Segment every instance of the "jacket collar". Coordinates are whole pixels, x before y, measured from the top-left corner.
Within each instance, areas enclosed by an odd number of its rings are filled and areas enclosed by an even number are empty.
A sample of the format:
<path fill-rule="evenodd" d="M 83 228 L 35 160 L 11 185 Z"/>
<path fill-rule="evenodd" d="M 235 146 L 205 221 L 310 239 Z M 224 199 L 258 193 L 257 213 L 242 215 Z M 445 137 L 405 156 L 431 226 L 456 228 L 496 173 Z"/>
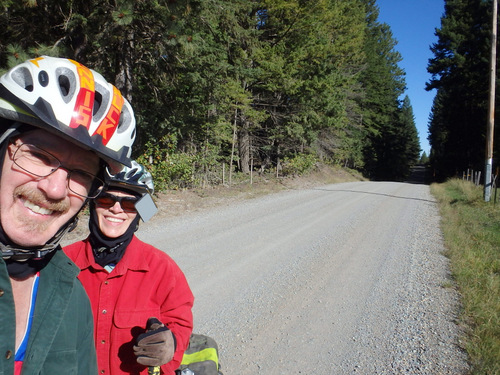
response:
<path fill-rule="evenodd" d="M 149 271 L 149 266 L 141 251 L 142 246 L 142 242 L 134 235 L 121 260 L 117 264 L 112 273 L 115 276 L 124 275 L 128 270 L 141 272 Z M 96 271 L 104 271 L 104 268 L 95 262 L 91 244 L 88 238 L 83 241 L 85 245 L 85 252 L 80 252 L 75 260 L 76 264 L 81 270 L 91 268 Z"/>

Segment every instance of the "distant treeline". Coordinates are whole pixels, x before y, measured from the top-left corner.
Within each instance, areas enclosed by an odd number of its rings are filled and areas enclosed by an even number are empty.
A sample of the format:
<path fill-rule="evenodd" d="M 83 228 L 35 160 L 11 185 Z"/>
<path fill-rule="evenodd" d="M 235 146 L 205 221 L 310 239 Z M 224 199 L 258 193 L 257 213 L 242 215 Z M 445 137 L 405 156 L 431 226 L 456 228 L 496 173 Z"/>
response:
<path fill-rule="evenodd" d="M 207 176 L 222 165 L 232 166 L 231 170 L 247 173 L 251 170 L 282 172 L 295 165 L 300 169 L 319 161 L 337 164 L 361 171 L 371 179 L 403 180 L 420 157 L 420 147 L 411 104 L 405 93 L 404 71 L 398 66 L 402 58 L 395 48 L 396 42 L 388 25 L 378 21 L 378 8 L 374 0 L 118 0 L 114 1 L 82 0 L 0 0 L 3 11 L 0 17 L 0 67 L 4 70 L 28 58 L 46 54 L 72 58 L 93 68 L 115 84 L 133 105 L 138 123 L 138 133 L 134 156 L 150 166 L 156 176 L 170 174 L 170 178 L 192 179 L 199 172 Z M 455 108 L 461 106 L 458 101 L 467 95 L 456 96 Z M 470 46 L 479 49 L 478 42 Z"/>

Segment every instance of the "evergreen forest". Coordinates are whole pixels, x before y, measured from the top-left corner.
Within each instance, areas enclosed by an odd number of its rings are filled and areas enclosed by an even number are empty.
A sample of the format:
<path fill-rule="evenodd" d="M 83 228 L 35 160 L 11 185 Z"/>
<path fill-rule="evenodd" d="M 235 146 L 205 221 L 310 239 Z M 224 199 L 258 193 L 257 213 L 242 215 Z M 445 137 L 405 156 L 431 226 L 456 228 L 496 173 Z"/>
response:
<path fill-rule="evenodd" d="M 194 186 L 202 180 L 211 184 L 220 183 L 222 164 L 228 173 L 270 172 L 283 175 L 302 173 L 322 162 L 358 170 L 370 179 L 401 181 L 407 177 L 411 167 L 420 160 L 420 146 L 410 99 L 405 94 L 405 72 L 398 66 L 402 59 L 390 27 L 378 20 L 379 10 L 375 0 L 25 0 L 0 0 L 3 11 L 0 17 L 0 68 L 2 72 L 26 59 L 42 55 L 68 57 L 91 67 L 116 85 L 133 106 L 138 126 L 133 156 L 150 168 L 160 189 Z M 439 41 L 430 48 L 436 57 L 429 61 L 427 89 L 437 92 L 429 122 L 430 162 L 438 175 L 452 175 L 462 168 L 484 163 L 491 14 L 491 0 L 447 0 L 441 28 L 436 30 Z"/>
<path fill-rule="evenodd" d="M 431 78 L 426 86 L 426 90 L 436 90 L 429 122 L 429 133 L 428 137 L 431 148 L 429 160 L 436 178 L 440 180 L 454 176 L 461 177 L 466 170 L 484 171 L 486 157 L 487 129 L 489 113 L 492 29 L 493 0 L 445 0 L 445 12 L 441 20 L 441 27 L 436 30 L 437 42 L 430 47 L 434 56 L 429 61 L 428 68 Z M 493 138 L 493 169 L 497 168 L 500 138 L 497 130 Z"/>

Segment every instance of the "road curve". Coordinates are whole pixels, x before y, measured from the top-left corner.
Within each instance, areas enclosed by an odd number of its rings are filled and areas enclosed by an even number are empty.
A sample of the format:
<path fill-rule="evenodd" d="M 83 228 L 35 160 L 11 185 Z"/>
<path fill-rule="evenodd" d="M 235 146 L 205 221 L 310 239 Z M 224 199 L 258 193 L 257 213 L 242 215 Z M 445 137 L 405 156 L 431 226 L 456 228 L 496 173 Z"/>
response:
<path fill-rule="evenodd" d="M 222 369 L 225 375 L 272 374 L 463 374 L 467 371 L 465 354 L 457 347 L 459 331 L 454 321 L 458 306 L 458 297 L 450 286 L 448 263 L 445 257 L 437 207 L 427 185 L 389 182 L 350 182 L 304 190 L 288 191 L 179 217 L 162 220 L 141 227 L 138 236 L 171 255 L 184 271 L 195 295 L 195 331 L 213 336 L 220 345 Z"/>

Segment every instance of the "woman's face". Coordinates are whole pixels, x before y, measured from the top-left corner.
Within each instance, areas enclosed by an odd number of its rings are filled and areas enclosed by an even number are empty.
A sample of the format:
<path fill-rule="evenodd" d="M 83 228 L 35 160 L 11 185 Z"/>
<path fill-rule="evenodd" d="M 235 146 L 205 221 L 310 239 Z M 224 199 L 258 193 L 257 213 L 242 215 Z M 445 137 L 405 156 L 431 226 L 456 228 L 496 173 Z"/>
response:
<path fill-rule="evenodd" d="M 138 200 L 134 195 L 119 191 L 110 190 L 95 199 L 96 212 L 99 226 L 102 233 L 109 238 L 116 238 L 124 234 L 132 222 L 137 217 L 137 212 L 133 206 L 133 203 Z M 115 199 L 125 198 L 125 201 L 120 202 Z"/>

